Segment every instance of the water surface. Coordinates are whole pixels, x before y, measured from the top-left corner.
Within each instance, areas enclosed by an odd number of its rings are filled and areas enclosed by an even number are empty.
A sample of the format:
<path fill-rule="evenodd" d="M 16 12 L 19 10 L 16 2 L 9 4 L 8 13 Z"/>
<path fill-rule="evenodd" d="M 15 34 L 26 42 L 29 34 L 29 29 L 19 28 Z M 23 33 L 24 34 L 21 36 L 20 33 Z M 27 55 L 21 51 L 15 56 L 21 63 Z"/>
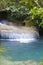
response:
<path fill-rule="evenodd" d="M 38 40 L 33 42 L 27 43 L 22 43 L 15 41 L 4 41 L 6 40 L 2 41 L 0 39 L 0 51 L 1 49 L 0 53 L 0 57 L 2 55 L 4 57 L 8 60 L 15 61 L 20 61 L 33 60 L 38 62 L 42 60 L 43 58 L 43 38 L 41 38 Z"/>

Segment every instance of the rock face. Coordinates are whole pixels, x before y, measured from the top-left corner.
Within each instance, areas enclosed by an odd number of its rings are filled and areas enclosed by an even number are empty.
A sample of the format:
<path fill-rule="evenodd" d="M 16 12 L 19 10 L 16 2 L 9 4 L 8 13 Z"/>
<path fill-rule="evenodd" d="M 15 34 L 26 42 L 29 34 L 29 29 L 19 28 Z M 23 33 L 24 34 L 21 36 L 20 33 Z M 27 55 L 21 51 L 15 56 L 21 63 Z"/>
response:
<path fill-rule="evenodd" d="M 43 28 L 39 28 L 39 33 L 42 38 L 43 36 Z"/>
<path fill-rule="evenodd" d="M 0 23 L 0 32 L 9 32 L 7 33 L 12 32 L 23 33 L 21 32 L 26 33 L 36 33 L 37 32 L 35 28 L 34 27 L 30 27 L 20 26 L 11 26 L 3 24 Z"/>

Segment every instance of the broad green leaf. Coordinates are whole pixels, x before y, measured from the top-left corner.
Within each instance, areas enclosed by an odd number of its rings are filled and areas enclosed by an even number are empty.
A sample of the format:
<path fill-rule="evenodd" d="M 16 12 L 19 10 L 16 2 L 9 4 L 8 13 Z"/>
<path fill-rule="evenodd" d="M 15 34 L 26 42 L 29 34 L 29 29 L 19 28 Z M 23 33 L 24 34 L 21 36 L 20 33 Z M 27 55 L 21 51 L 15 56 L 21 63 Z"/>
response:
<path fill-rule="evenodd" d="M 23 2 L 28 2 L 28 0 L 20 0 Z"/>

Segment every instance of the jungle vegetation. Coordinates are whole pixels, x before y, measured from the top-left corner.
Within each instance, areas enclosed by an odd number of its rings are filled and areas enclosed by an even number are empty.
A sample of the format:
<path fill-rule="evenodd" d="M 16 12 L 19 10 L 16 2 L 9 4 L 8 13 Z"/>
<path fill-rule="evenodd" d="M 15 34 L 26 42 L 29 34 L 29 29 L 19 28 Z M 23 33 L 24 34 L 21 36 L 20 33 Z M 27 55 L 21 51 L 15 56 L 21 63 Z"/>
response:
<path fill-rule="evenodd" d="M 25 23 L 26 26 L 37 26 L 39 28 L 43 28 L 43 0 L 0 0 L 0 11 L 10 11 L 9 15 L 10 15 L 8 19 L 10 21 L 15 22 L 16 20 L 16 23 L 22 23 L 20 24 Z"/>

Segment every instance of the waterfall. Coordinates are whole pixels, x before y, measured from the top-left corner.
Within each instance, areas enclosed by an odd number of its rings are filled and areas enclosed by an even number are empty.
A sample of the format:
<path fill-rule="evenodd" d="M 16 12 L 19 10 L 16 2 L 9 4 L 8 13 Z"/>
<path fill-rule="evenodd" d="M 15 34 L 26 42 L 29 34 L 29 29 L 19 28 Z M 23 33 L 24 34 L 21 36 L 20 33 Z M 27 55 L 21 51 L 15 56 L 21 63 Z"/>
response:
<path fill-rule="evenodd" d="M 32 42 L 36 40 L 36 35 L 32 33 L 33 34 L 29 33 L 30 34 L 22 32 L 16 33 L 18 32 L 14 33 L 16 32 L 0 32 L 0 40 L 4 40 L 13 41 L 17 41 L 21 43 L 27 43 Z M 1 26 L 5 26 L 7 24 L 4 24 L 0 23 Z M 11 25 L 11 27 L 12 27 L 12 26 Z"/>
<path fill-rule="evenodd" d="M 7 33 L 3 32 L 5 33 L 1 33 L 1 39 L 12 41 L 18 41 L 22 43 L 24 42 L 25 43 L 31 42 L 36 40 L 34 36 L 31 34 L 29 34 L 25 33 L 27 34 L 23 33 Z"/>

